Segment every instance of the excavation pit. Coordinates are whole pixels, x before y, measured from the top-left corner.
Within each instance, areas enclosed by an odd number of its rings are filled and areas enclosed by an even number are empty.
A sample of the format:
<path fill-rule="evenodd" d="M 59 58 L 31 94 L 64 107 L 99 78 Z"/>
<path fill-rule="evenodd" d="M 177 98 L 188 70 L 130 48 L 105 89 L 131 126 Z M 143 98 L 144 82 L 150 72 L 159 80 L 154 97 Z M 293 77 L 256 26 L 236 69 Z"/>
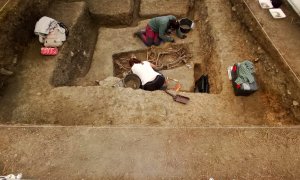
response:
<path fill-rule="evenodd" d="M 131 69 L 129 63 L 131 56 L 135 56 L 138 59 L 142 61 L 147 60 L 156 66 L 161 73 L 166 77 L 171 89 L 176 88 L 177 91 L 182 90 L 180 91 L 193 92 L 194 87 L 193 86 L 194 82 L 192 60 L 193 57 L 189 47 L 187 44 L 183 44 L 179 45 L 173 45 L 162 48 L 158 47 L 152 47 L 145 50 L 134 51 L 130 52 L 126 52 L 115 54 L 113 56 L 114 72 L 114 76 L 121 78 L 125 77 Z"/>
<path fill-rule="evenodd" d="M 230 19 L 231 7 L 221 3 L 223 8 L 227 7 L 227 11 L 214 11 L 215 6 L 211 4 L 205 4 L 213 7 L 206 9 L 203 1 L 198 1 L 194 16 L 185 16 L 194 20 L 195 28 L 187 34 L 187 38 L 181 40 L 174 35 L 175 43 L 163 43 L 158 47 L 149 49 L 137 38 L 133 36 L 134 32 L 146 27 L 148 21 L 137 18 L 138 9 L 134 9 L 134 23 L 125 27 L 121 24 L 108 25 L 104 26 L 96 20 L 103 15 L 94 18 L 89 15 L 91 8 L 84 3 L 72 2 L 73 6 L 77 8 L 78 15 L 74 13 L 70 5 L 61 4 L 59 10 L 56 5 L 49 9 L 56 15 L 55 19 L 68 18 L 61 20 L 71 27 L 70 37 L 61 50 L 60 55 L 48 61 L 43 61 L 39 52 L 40 45 L 35 37 L 28 43 L 23 54 L 18 56 L 21 64 L 14 66 L 16 74 L 5 86 L 6 90 L 2 91 L 0 121 L 4 123 L 79 125 L 147 125 L 171 126 L 248 125 L 267 125 L 296 124 L 294 116 L 299 110 L 298 106 L 290 105 L 299 102 L 296 97 L 298 90 L 285 76 L 286 72 L 279 66 L 275 65 L 274 60 L 265 52 L 257 54 L 255 50 L 261 48 L 239 22 Z M 129 67 L 127 59 L 133 54 L 142 60 L 147 60 L 147 51 L 149 60 L 161 67 L 161 72 L 170 79 L 178 80 L 181 84 L 179 93 L 191 98 L 190 103 L 183 108 L 175 103 L 161 91 L 151 92 L 126 88 L 112 88 L 114 81 L 121 80 L 114 77 L 123 78 Z M 241 61 L 245 58 L 253 60 L 257 57 L 261 58 L 256 64 L 259 84 L 262 88 L 257 92 L 247 98 L 234 96 L 232 86 L 227 76 L 226 68 L 230 65 Z M 195 83 L 203 75 L 209 75 L 210 93 L 194 93 Z M 180 53 L 179 48 L 187 53 L 188 58 L 172 64 L 178 58 L 168 54 L 159 55 L 163 63 L 156 62 L 158 54 L 166 51 L 170 48 Z M 178 88 L 176 81 L 170 80 L 172 91 Z M 213 18 L 207 20 L 208 14 Z M 138 8 L 139 4 L 135 4 L 134 8 Z M 221 13 L 227 12 L 226 17 Z M 92 23 L 86 23 L 88 19 Z"/>

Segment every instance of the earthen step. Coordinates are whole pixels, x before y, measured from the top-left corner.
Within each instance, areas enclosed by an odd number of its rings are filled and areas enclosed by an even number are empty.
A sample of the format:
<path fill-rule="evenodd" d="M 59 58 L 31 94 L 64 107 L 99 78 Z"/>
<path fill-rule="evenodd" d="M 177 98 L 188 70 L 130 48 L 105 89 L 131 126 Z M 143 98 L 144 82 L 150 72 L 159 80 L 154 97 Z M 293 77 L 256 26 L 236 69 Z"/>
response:
<path fill-rule="evenodd" d="M 88 0 L 89 9 L 92 15 L 97 19 L 98 23 L 102 24 L 111 25 L 118 25 L 122 24 L 125 25 L 129 25 L 132 23 L 133 19 L 134 4 L 134 0 L 112 0 L 114 1 L 108 0 Z"/>
<path fill-rule="evenodd" d="M 207 179 L 211 178 L 218 179 L 295 179 L 300 176 L 299 166 L 300 162 L 300 133 L 299 128 L 245 128 L 241 127 L 235 128 L 135 128 L 113 128 L 73 127 L 1 127 L 0 132 L 0 171 L 2 175 L 14 173 L 23 173 L 23 178 L 28 179 L 155 179 Z"/>
<path fill-rule="evenodd" d="M 88 73 L 84 78 L 80 78 L 79 82 L 76 84 L 85 85 L 89 85 L 96 80 L 103 80 L 108 77 L 114 75 L 113 56 L 114 54 L 122 52 L 133 51 L 144 49 L 147 47 L 138 38 L 133 36 L 134 32 L 135 32 L 145 27 L 148 21 L 141 21 L 137 27 L 119 28 L 111 28 L 101 27 L 98 31 L 98 36 L 96 45 L 91 66 Z"/>
<path fill-rule="evenodd" d="M 70 32 L 69 36 L 58 57 L 58 61 L 52 77 L 51 82 L 54 86 L 58 86 L 69 85 L 78 77 L 83 75 L 87 72 L 90 65 L 90 60 L 94 50 L 94 44 L 96 37 L 97 32 L 94 29 L 90 19 L 87 6 L 85 2 L 72 2 L 68 3 L 60 2 L 52 5 L 49 10 L 48 15 L 66 24 L 70 28 Z"/>
<path fill-rule="evenodd" d="M 248 103 L 241 100 L 233 99 L 227 102 L 221 95 L 217 95 L 188 93 L 179 93 L 190 98 L 190 102 L 186 105 L 173 101 L 172 97 L 161 91 L 149 92 L 141 90 L 134 90 L 129 88 L 111 87 L 120 80 L 116 78 L 108 78 L 106 83 L 100 86 L 74 87 L 64 87 L 56 88 L 47 93 L 32 96 L 32 101 L 24 102 L 13 109 L 11 117 L 2 116 L 1 119 L 11 119 L 11 123 L 36 123 L 68 125 L 92 125 L 101 126 L 105 125 L 122 126 L 146 126 L 179 127 L 185 126 L 188 127 L 232 126 L 247 125 L 260 125 L 269 124 L 265 117 L 265 113 L 266 108 L 258 107 L 254 107 L 242 108 Z M 43 102 L 38 100 L 43 98 Z"/>
<path fill-rule="evenodd" d="M 82 17 L 87 9 L 86 3 L 84 2 L 72 2 L 67 3 L 63 2 L 59 2 L 57 3 L 53 3 L 46 14 L 50 17 L 55 19 L 60 22 L 62 22 L 68 27 L 70 31 L 75 31 L 75 29 L 73 29 L 79 22 Z"/>
<path fill-rule="evenodd" d="M 186 17 L 188 14 L 189 10 L 193 5 L 192 1 L 188 0 L 141 0 L 140 7 L 140 13 L 139 13 L 141 17 L 150 17 L 166 15 L 174 15 L 178 17 Z"/>

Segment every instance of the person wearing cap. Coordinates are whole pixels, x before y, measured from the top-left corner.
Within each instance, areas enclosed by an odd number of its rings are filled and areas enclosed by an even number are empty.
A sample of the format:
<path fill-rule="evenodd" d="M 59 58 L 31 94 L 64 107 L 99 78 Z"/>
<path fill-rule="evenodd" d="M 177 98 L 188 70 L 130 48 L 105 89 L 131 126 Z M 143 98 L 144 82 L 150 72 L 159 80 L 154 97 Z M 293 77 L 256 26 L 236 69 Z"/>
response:
<path fill-rule="evenodd" d="M 180 27 L 179 23 L 176 18 L 176 17 L 172 15 L 167 15 L 169 16 L 163 16 L 152 18 L 147 25 L 145 31 L 139 31 L 134 34 L 143 41 L 146 46 L 156 45 L 156 46 L 160 45 L 161 41 L 166 42 L 175 42 L 174 38 L 166 34 L 170 30 L 175 30 L 178 37 L 182 39 L 186 38 L 186 35 L 182 34 L 179 27 Z"/>
<path fill-rule="evenodd" d="M 148 61 L 141 61 L 139 60 L 134 56 L 133 55 L 129 61 L 129 64 L 131 68 L 132 73 L 136 74 L 140 79 L 142 84 L 142 89 L 149 91 L 153 91 L 162 89 L 165 83 L 165 77 L 160 73 L 154 70 L 157 70 L 157 67 L 153 64 Z"/>

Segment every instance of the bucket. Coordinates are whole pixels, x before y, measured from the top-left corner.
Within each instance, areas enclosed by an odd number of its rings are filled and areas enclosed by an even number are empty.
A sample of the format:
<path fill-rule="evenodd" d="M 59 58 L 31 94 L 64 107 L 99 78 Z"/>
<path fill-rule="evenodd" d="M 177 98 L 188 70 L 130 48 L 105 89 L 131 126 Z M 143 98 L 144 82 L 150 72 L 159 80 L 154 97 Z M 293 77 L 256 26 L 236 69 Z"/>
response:
<path fill-rule="evenodd" d="M 127 87 L 134 89 L 139 89 L 141 86 L 141 81 L 139 77 L 135 74 L 128 74 L 124 79 L 124 85 L 127 89 Z"/>
<path fill-rule="evenodd" d="M 184 18 L 179 21 L 180 26 L 180 30 L 182 33 L 186 33 L 190 32 L 190 31 L 193 27 L 194 26 L 194 22 L 191 20 L 187 18 Z"/>

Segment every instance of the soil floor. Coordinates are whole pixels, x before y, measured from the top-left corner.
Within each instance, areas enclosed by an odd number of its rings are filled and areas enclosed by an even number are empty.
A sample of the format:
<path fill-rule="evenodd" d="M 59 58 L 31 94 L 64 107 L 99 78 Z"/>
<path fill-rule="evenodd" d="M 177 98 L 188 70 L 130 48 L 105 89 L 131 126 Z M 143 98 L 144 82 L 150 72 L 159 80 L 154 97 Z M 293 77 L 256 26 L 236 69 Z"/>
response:
<path fill-rule="evenodd" d="M 20 127 L 6 128 L 2 127 L 0 133 L 1 144 L 0 149 L 0 169 L 3 174 L 16 173 L 23 173 L 25 179 L 199 179 L 208 180 L 209 178 L 220 179 L 298 179 L 300 162 L 299 130 L 295 128 L 189 128 L 127 128 L 57 127 Z"/>
<path fill-rule="evenodd" d="M 51 179 L 96 179 L 103 178 L 118 179 L 167 178 L 208 179 L 212 177 L 218 179 L 297 179 L 299 175 L 300 157 L 299 152 L 299 105 L 294 104 L 298 97 L 299 89 L 291 89 L 291 82 L 285 77 L 286 69 L 277 64 L 273 57 L 265 51 L 235 15 L 231 3 L 225 0 L 196 0 L 193 9 L 186 15 L 194 18 L 196 26 L 185 40 L 176 39 L 176 44 L 186 44 L 193 56 L 189 64 L 191 68 L 185 65 L 166 73 L 173 78 L 185 83 L 179 94 L 187 96 L 192 100 L 186 105 L 178 104 L 162 91 L 149 92 L 121 87 L 112 87 L 121 80 L 114 76 L 113 55 L 120 53 L 132 53 L 146 49 L 142 42 L 132 35 L 135 31 L 144 27 L 148 19 L 134 19 L 138 26 L 104 26 L 99 23 L 98 38 L 90 41 L 95 43 L 95 51 L 86 55 L 87 49 L 76 49 L 85 57 L 91 57 L 89 71 L 75 79 L 69 86 L 55 87 L 50 83 L 60 57 L 44 57 L 39 54 L 40 45 L 37 39 L 31 41 L 19 61 L 17 67 L 20 71 L 8 81 L 0 97 L 0 122 L 4 125 L 0 129 L 0 163 L 0 173 L 6 174 L 18 172 L 23 172 L 26 178 Z M 243 60 L 255 61 L 260 58 L 255 64 L 260 90 L 247 97 L 238 97 L 234 95 L 232 85 L 227 76 L 227 67 Z M 203 74 L 208 74 L 211 87 L 211 94 L 190 93 L 194 81 Z M 160 47 L 167 48 L 171 44 L 165 43 Z M 67 14 L 69 18 L 76 19 L 73 15 Z M 72 50 L 70 57 L 78 51 Z"/>

